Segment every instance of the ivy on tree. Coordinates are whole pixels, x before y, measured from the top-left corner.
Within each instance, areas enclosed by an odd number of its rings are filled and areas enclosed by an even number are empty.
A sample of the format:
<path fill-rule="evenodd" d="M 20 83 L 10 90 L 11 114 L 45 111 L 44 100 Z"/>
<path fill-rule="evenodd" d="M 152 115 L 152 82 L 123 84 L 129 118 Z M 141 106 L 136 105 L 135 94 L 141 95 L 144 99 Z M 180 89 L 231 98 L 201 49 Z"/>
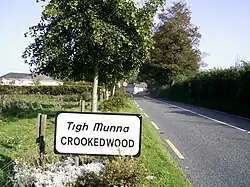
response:
<path fill-rule="evenodd" d="M 82 80 L 84 76 L 93 79 L 92 107 L 92 111 L 96 111 L 98 77 L 102 78 L 101 82 L 106 82 L 112 79 L 118 80 L 125 76 L 130 72 L 139 67 L 148 58 L 149 52 L 152 46 L 151 31 L 153 19 L 155 13 L 159 5 L 163 3 L 163 0 L 150 0 L 141 8 L 136 7 L 133 0 L 90 0 L 86 1 L 72 0 L 60 1 L 62 0 L 50 0 L 42 13 L 41 21 L 36 25 L 29 28 L 29 34 L 35 40 L 25 50 L 23 54 L 26 63 L 30 65 L 33 72 L 43 74 L 62 79 L 69 78 L 75 80 Z"/>

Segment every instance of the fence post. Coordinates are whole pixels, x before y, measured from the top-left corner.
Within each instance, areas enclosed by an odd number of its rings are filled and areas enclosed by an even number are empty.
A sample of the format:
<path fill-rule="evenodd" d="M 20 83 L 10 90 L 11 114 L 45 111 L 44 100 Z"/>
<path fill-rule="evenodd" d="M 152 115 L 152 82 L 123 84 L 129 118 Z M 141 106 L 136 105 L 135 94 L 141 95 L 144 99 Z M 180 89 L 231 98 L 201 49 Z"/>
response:
<path fill-rule="evenodd" d="M 82 100 L 81 98 L 80 103 L 80 112 L 84 112 L 85 110 L 85 100 Z"/>
<path fill-rule="evenodd" d="M 84 99 L 83 101 L 81 96 L 80 103 L 80 112 L 84 112 L 85 110 L 85 101 Z M 74 156 L 75 165 L 78 166 L 79 166 L 79 157 L 78 156 Z"/>
<path fill-rule="evenodd" d="M 39 157 L 40 165 L 42 165 L 43 155 L 44 153 L 45 155 L 45 131 L 46 127 L 47 115 L 42 115 L 40 112 L 37 117 L 38 133 L 38 138 L 36 139 L 36 143 L 40 144 L 39 145 Z"/>

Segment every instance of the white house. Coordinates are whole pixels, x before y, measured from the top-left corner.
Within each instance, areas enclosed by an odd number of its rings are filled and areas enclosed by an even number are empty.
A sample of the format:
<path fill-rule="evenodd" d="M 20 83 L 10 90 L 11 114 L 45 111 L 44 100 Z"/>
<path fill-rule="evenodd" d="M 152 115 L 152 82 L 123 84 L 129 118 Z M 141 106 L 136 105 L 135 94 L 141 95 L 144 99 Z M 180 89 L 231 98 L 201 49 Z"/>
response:
<path fill-rule="evenodd" d="M 24 73 L 9 73 L 0 77 L 0 84 L 3 85 L 7 85 L 24 86 L 35 86 L 36 84 L 41 85 L 49 85 L 53 86 L 58 85 L 62 85 L 63 83 L 62 81 L 56 80 L 50 77 L 43 75 L 35 75 Z"/>

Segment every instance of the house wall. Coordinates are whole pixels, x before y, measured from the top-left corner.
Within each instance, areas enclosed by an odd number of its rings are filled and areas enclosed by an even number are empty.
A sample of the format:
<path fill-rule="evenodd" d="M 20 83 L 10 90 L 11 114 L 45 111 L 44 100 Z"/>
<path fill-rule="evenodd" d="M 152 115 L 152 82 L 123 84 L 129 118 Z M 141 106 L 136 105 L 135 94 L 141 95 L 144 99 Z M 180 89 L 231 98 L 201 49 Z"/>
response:
<path fill-rule="evenodd" d="M 52 81 L 41 81 L 41 85 L 52 86 L 56 86 L 64 84 L 62 82 Z"/>
<path fill-rule="evenodd" d="M 8 85 L 23 86 L 29 86 L 33 84 L 33 81 L 32 80 L 22 79 L 2 79 L 1 82 L 2 85 Z"/>
<path fill-rule="evenodd" d="M 2 79 L 1 82 L 2 85 L 8 85 L 23 86 L 34 86 L 34 82 L 33 80 L 23 79 L 18 79 L 20 80 L 14 79 Z M 40 81 L 41 85 L 53 86 L 62 85 L 63 83 L 64 82 L 52 81 Z"/>

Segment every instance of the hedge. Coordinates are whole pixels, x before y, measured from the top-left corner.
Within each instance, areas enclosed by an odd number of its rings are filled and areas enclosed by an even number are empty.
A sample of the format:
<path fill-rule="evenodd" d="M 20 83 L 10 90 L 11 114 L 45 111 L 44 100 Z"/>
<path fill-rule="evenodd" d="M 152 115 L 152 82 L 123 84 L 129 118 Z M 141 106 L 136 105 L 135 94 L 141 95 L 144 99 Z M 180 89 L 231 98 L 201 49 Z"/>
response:
<path fill-rule="evenodd" d="M 165 97 L 172 100 L 178 101 L 182 101 L 200 105 L 207 107 L 218 109 L 224 111 L 233 113 L 239 115 L 250 117 L 250 111 L 249 107 L 250 103 L 250 64 L 245 64 L 240 67 L 233 67 L 226 69 L 215 69 L 208 71 L 202 72 L 198 74 L 194 77 L 186 81 L 178 83 L 170 88 L 164 89 L 160 91 L 160 96 Z"/>
<path fill-rule="evenodd" d="M 65 95 L 78 94 L 82 94 L 87 92 L 91 92 L 92 88 L 87 86 L 81 86 L 77 85 L 71 86 L 67 85 L 57 86 L 20 86 L 4 85 L 0 85 L 0 94 L 37 94 L 56 95 Z"/>

